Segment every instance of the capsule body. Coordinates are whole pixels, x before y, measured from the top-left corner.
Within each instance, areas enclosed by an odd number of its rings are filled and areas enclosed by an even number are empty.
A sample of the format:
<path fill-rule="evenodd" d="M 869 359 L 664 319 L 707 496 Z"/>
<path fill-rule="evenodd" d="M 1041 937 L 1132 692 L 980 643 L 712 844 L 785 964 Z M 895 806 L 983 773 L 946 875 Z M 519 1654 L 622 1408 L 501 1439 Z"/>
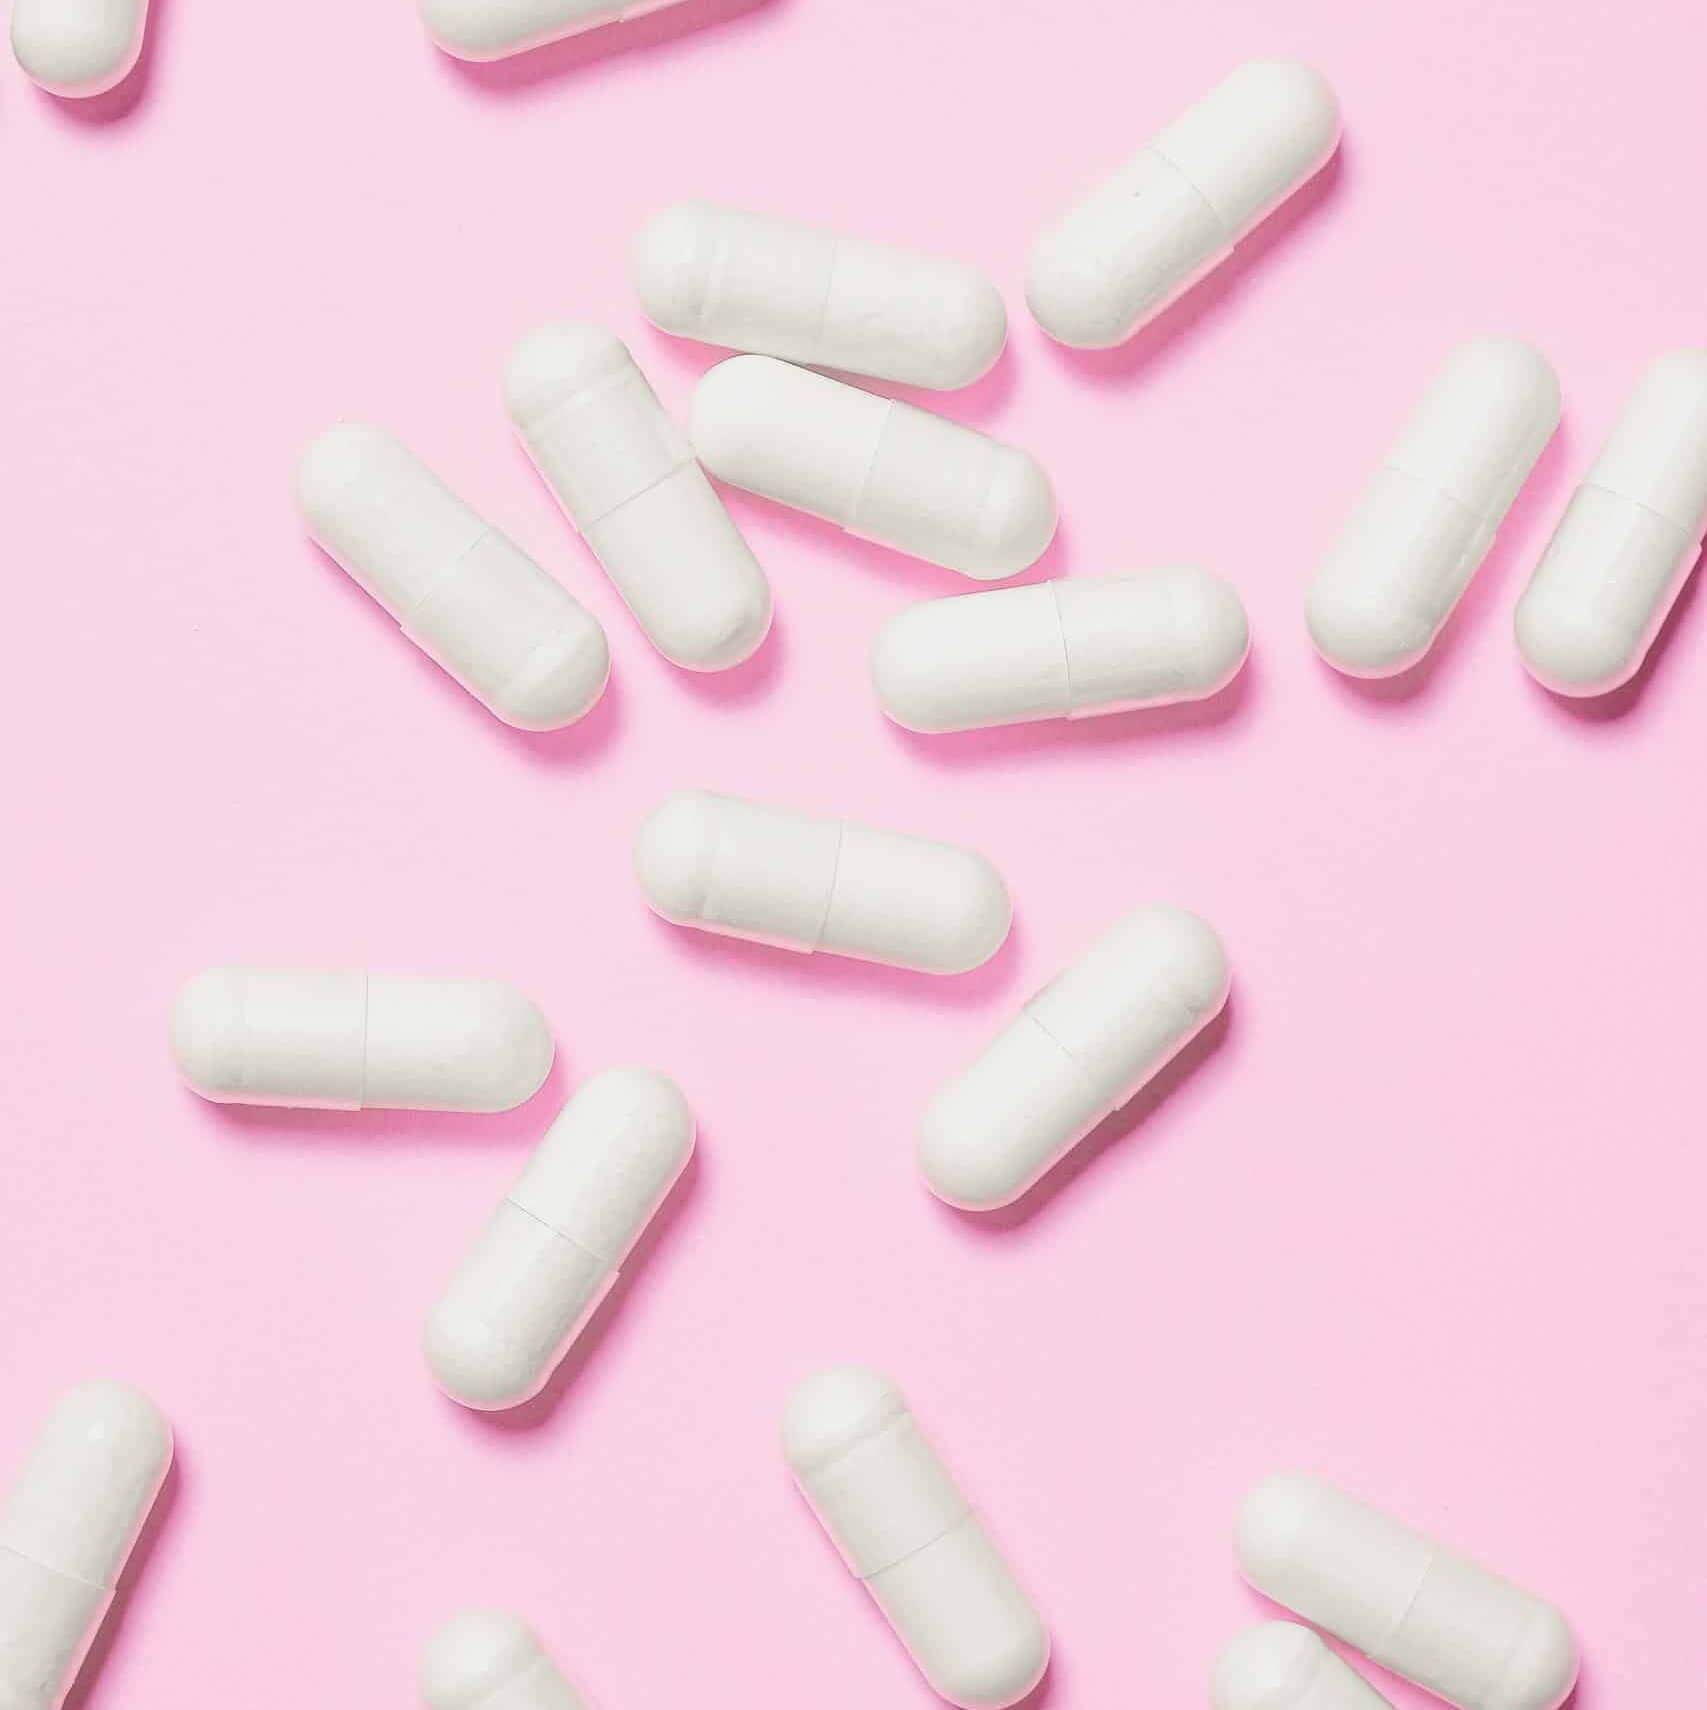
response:
<path fill-rule="evenodd" d="M 137 64 L 143 46 L 149 0 L 14 0 L 11 29 L 14 53 L 21 67 L 38 85 L 56 95 L 81 98 L 105 93 L 123 81 Z"/>
<path fill-rule="evenodd" d="M 1152 905 L 1130 913 L 1030 1001 L 1018 1018 L 970 1068 L 940 1091 L 925 1112 L 919 1147 L 920 1165 L 933 1192 L 949 1203 L 968 1210 L 992 1210 L 1018 1199 L 1111 1112 L 1123 1105 L 1222 1010 L 1229 994 L 1230 974 L 1220 941 L 1206 922 L 1181 909 Z"/>
<path fill-rule="evenodd" d="M 1293 1623 L 1273 1621 L 1245 1630 L 1226 1646 L 1217 1662 L 1211 1694 L 1212 1710 L 1391 1710 L 1390 1702 L 1333 1652 L 1315 1632 Z"/>
<path fill-rule="evenodd" d="M 112 1594 L 167 1473 L 173 1452 L 170 1428 L 158 1409 L 141 1393 L 120 1384 L 92 1382 L 62 1396 L 0 1508 L 0 1704 L 7 1710 L 58 1710 L 71 1687 L 111 1601 Z"/>
<path fill-rule="evenodd" d="M 451 1619 L 436 1632 L 425 1647 L 419 1669 L 420 1698 L 428 1710 L 589 1710 L 585 1701 L 561 1673 L 527 1623 L 505 1611 L 467 1611 Z"/>
<path fill-rule="evenodd" d="M 862 1367 L 844 1367 L 819 1374 L 798 1386 L 787 1405 L 783 1448 L 799 1487 L 855 1577 L 865 1584 L 930 1685 L 944 1699 L 967 1710 L 996 1710 L 1017 1703 L 1039 1683 L 1047 1667 L 1050 1641 L 1041 1619 L 892 1382 Z"/>
<path fill-rule="evenodd" d="M 1243 1574 L 1259 1591 L 1461 1710 L 1555 1710 L 1573 1689 L 1578 1669 L 1575 1643 L 1558 1610 L 1323 1482 L 1295 1475 L 1267 1480 L 1246 1498 L 1239 1522 L 1238 1549 Z"/>
<path fill-rule="evenodd" d="M 924 411 L 765 356 L 739 356 L 712 368 L 697 387 L 690 424 L 694 447 L 708 469 L 724 481 L 829 521 L 857 535 L 985 581 L 1024 571 L 1044 553 L 1055 532 L 1058 511 L 1048 477 L 1028 454 Z"/>
<path fill-rule="evenodd" d="M 629 20 L 678 4 L 680 0 L 419 0 L 423 21 L 435 45 L 458 59 L 481 62 L 505 58 L 610 23 Z"/>
<path fill-rule="evenodd" d="M 601 626 L 554 580 L 460 500 L 399 441 L 376 427 L 345 423 L 327 430 L 309 447 L 298 468 L 298 499 L 310 536 L 397 620 L 406 635 L 505 723 L 534 732 L 560 728 L 581 718 L 600 697 L 609 674 L 609 651 Z"/>
<path fill-rule="evenodd" d="M 1257 60 L 1244 63 L 1160 134 L 1144 151 L 1080 202 L 1034 246 L 1028 265 L 1027 297 L 1036 320 L 1057 342 L 1082 348 L 1116 347 L 1232 252 L 1237 242 L 1327 163 L 1338 145 L 1341 118 L 1334 93 L 1319 72 L 1296 62 Z"/>
<path fill-rule="evenodd" d="M 964 265 L 765 216 L 691 202 L 668 208 L 648 222 L 635 245 L 634 274 L 644 310 L 664 331 L 717 345 L 921 387 L 952 389 L 970 385 L 993 366 L 1006 342 L 1007 318 L 1001 295 L 986 276 Z"/>
<path fill-rule="evenodd" d="M 1488 339 L 1468 342 L 1453 351 L 1314 578 L 1306 610 L 1312 640 L 1324 660 L 1349 675 L 1372 678 L 1394 675 L 1418 663 L 1428 651 L 1491 547 L 1495 534 L 1558 424 L 1561 404 L 1557 378 L 1541 353 L 1517 341 Z"/>
<path fill-rule="evenodd" d="M 454 1399 L 472 1408 L 494 1412 L 526 1402 L 540 1391 L 616 1279 L 620 1266 L 686 1166 L 695 1141 L 693 1116 L 677 1086 L 664 1075 L 640 1069 L 616 1069 L 591 1078 L 560 1113 L 509 1194 L 493 1214 L 428 1320 L 424 1349 L 437 1383 Z"/>
<path fill-rule="evenodd" d="M 1635 676 L 1696 564 L 1707 528 L 1707 350 L 1683 349 L 1666 353 L 1649 368 L 1583 484 L 1579 487 L 1516 610 L 1516 638 L 1527 668 L 1546 688 L 1574 698 L 1607 693 Z"/>
<path fill-rule="evenodd" d="M 1011 902 L 1001 877 L 984 857 L 954 846 L 708 792 L 678 792 L 663 803 L 643 825 L 635 849 L 636 873 L 653 912 L 675 924 L 810 953 L 818 950 L 935 974 L 965 973 L 989 960 L 1005 940 L 1011 925 Z"/>
<path fill-rule="evenodd" d="M 525 996 L 501 982 L 372 974 L 224 968 L 197 974 L 180 990 L 173 1015 L 173 1046 L 180 1073 L 194 1091 L 213 1102 L 355 1110 L 377 1108 L 494 1112 L 521 1105 L 543 1085 L 555 1052 L 543 1015 Z"/>
<path fill-rule="evenodd" d="M 922 733 L 950 732 L 1048 719 L 1088 717 L 1211 697 L 1235 677 L 1249 652 L 1249 627 L 1239 597 L 1227 583 L 1201 570 L 1182 567 L 1008 588 L 921 603 L 897 615 L 880 631 L 872 655 L 873 684 L 886 715 L 905 728 Z"/>
<path fill-rule="evenodd" d="M 511 354 L 505 378 L 508 410 L 534 464 L 658 651 L 677 666 L 703 672 L 737 665 L 757 649 L 771 625 L 772 603 L 768 581 L 675 424 L 669 419 L 624 344 L 602 328 L 583 323 L 557 323 L 523 337 Z"/>

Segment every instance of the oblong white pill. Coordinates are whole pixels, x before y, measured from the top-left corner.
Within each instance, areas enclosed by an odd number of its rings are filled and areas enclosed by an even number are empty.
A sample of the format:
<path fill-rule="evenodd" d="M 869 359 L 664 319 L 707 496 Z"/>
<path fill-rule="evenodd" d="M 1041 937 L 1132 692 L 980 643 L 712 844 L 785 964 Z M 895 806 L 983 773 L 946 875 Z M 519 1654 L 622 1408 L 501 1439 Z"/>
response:
<path fill-rule="evenodd" d="M 1397 1673 L 1464 1710 L 1553 1710 L 1571 1693 L 1579 1665 L 1574 1640 L 1559 1610 L 1317 1479 L 1282 1475 L 1262 1483 L 1245 1500 L 1238 1525 L 1238 1553 L 1243 1574 L 1260 1591 Z"/>
<path fill-rule="evenodd" d="M 435 1379 L 450 1397 L 472 1408 L 494 1411 L 519 1405 L 539 1393 L 617 1278 L 620 1266 L 686 1166 L 694 1145 L 695 1121 L 682 1093 L 668 1077 L 645 1069 L 615 1069 L 591 1078 L 564 1107 L 506 1198 L 491 1217 L 428 1319 L 424 1349 Z"/>
<path fill-rule="evenodd" d="M 821 951 L 934 974 L 965 973 L 989 960 L 1006 940 L 1013 916 L 1008 892 L 998 872 L 983 856 L 955 846 L 711 793 L 678 791 L 654 811 L 641 829 L 634 852 L 637 877 L 653 911 L 674 924 L 809 953 Z"/>
<path fill-rule="evenodd" d="M 896 615 L 880 632 L 871 655 L 874 687 L 886 715 L 905 728 L 921 733 L 942 733 L 1060 718 L 1075 719 L 1207 698 L 1234 679 L 1250 650 L 1245 610 L 1231 585 L 1201 570 L 1182 566 L 1096 578 L 1075 578 L 923 602 Z"/>
<path fill-rule="evenodd" d="M 180 1073 L 194 1091 L 213 1102 L 355 1110 L 375 1108 L 494 1112 L 515 1108 L 540 1089 L 552 1064 L 555 1044 L 536 1005 L 507 984 L 488 980 L 426 978 L 352 972 L 314 972 L 224 968 L 196 974 L 179 992 L 173 1017 L 173 1047 Z"/>
<path fill-rule="evenodd" d="M 422 19 L 431 38 L 439 48 L 459 59 L 480 62 L 502 59 L 609 23 L 626 21 L 678 4 L 681 0 L 419 0 Z"/>
<path fill-rule="evenodd" d="M 513 1614 L 500 1611 L 466 1611 L 447 1622 L 428 1640 L 419 1667 L 419 1694 L 427 1710 L 587 1710 L 586 1703 L 553 1662 L 528 1624 Z"/>
<path fill-rule="evenodd" d="M 696 202 L 668 208 L 648 221 L 635 243 L 633 271 L 643 308 L 655 325 L 670 333 L 740 350 L 921 387 L 951 389 L 969 386 L 993 366 L 1007 339 L 1007 315 L 1000 293 L 986 276 L 970 266 L 817 229 L 795 222 Z"/>
<path fill-rule="evenodd" d="M 1391 1710 L 1390 1703 L 1307 1627 L 1276 1620 L 1247 1629 L 1225 1646 L 1216 1665 L 1211 1696 L 1213 1710 Z"/>
<path fill-rule="evenodd" d="M 622 342 L 603 328 L 584 323 L 556 323 L 523 336 L 511 353 L 504 382 L 509 413 L 537 469 L 659 653 L 681 668 L 703 671 L 724 670 L 750 657 L 766 636 L 773 616 L 769 582 L 689 448 Z"/>
<path fill-rule="evenodd" d="M 1150 905 L 1127 915 L 1027 1004 L 1017 1019 L 970 1068 L 938 1092 L 924 1114 L 919 1145 L 919 1164 L 934 1194 L 967 1211 L 996 1209 L 1018 1199 L 1105 1118 L 1129 1100 L 1221 1012 L 1230 992 L 1230 973 L 1220 941 L 1209 924 L 1182 909 Z"/>
<path fill-rule="evenodd" d="M 114 88 L 132 72 L 141 54 L 147 22 L 148 0 L 14 0 L 11 29 L 14 53 L 22 69 L 41 87 L 60 96 L 91 97 Z"/>
<path fill-rule="evenodd" d="M 1307 623 L 1316 649 L 1327 662 L 1349 675 L 1372 678 L 1396 675 L 1424 658 L 1482 562 L 1499 527 L 1560 421 L 1560 389 L 1554 370 L 1537 350 L 1516 340 L 1479 339 L 1454 349 L 1314 577 L 1307 603 Z"/>
<path fill-rule="evenodd" d="M 970 1710 L 999 1710 L 1024 1698 L 1040 1682 L 1049 1661 L 1050 1638 L 1034 1607 L 893 1384 L 875 1372 L 852 1366 L 827 1371 L 800 1383 L 787 1403 L 783 1449 L 800 1489 L 854 1575 L 864 1583 L 932 1688 L 947 1701 Z"/>
<path fill-rule="evenodd" d="M 23 1468 L 0 1507 L 0 1702 L 9 1710 L 59 1710 L 111 1603 L 113 1592 L 169 1469 L 173 1435 L 162 1413 L 141 1392 L 115 1383 L 90 1383 L 66 1392 L 48 1417 Z"/>
<path fill-rule="evenodd" d="M 983 581 L 1019 574 L 1041 557 L 1055 534 L 1058 508 L 1047 475 L 1030 455 L 946 419 L 772 358 L 749 355 L 726 360 L 706 373 L 696 390 L 690 423 L 693 446 L 709 471 L 732 484 L 837 524 L 849 532 Z"/>
<path fill-rule="evenodd" d="M 298 465 L 298 500 L 310 536 L 397 620 L 406 635 L 506 724 L 541 732 L 574 723 L 598 701 L 609 675 L 609 652 L 603 630 L 564 588 L 459 499 L 399 441 L 379 428 L 339 423 L 313 442 Z"/>
<path fill-rule="evenodd" d="M 1254 60 L 1242 65 L 1158 135 L 1144 151 L 1082 200 L 1035 244 L 1028 263 L 1027 296 L 1033 315 L 1046 332 L 1062 344 L 1082 348 L 1116 347 L 1230 254 L 1237 242 L 1327 163 L 1338 145 L 1341 126 L 1337 99 L 1321 73 L 1296 61 Z"/>
<path fill-rule="evenodd" d="M 1637 673 L 1699 558 L 1707 525 L 1707 349 L 1679 349 L 1661 356 L 1648 370 L 1560 523 L 1515 612 L 1517 644 L 1530 673 L 1548 689 L 1574 698 L 1604 694 L 1630 680 Z"/>

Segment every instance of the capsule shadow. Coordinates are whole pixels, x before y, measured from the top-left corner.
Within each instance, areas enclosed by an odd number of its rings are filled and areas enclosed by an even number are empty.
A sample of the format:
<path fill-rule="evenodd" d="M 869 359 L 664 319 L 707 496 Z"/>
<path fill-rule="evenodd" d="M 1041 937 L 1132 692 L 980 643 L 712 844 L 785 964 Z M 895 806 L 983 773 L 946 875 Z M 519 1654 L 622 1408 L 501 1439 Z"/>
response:
<path fill-rule="evenodd" d="M 122 124 L 143 107 L 150 94 L 155 62 L 163 37 L 169 28 L 168 15 L 175 10 L 176 0 L 151 0 L 143 41 L 136 65 L 119 84 L 99 95 L 88 97 L 61 96 L 38 88 L 37 93 L 48 105 L 70 122 L 97 127 Z M 66 1700 L 69 1710 L 73 1700 Z"/>

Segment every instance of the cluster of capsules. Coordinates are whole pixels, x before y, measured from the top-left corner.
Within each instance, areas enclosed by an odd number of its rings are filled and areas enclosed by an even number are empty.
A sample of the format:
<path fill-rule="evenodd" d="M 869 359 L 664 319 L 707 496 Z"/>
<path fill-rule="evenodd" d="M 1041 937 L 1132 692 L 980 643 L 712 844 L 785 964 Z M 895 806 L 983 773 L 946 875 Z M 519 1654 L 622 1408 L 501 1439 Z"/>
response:
<path fill-rule="evenodd" d="M 817 370 L 952 390 L 987 372 L 1007 337 L 1002 297 L 976 270 L 759 216 L 694 205 L 657 215 L 636 245 L 635 279 L 648 316 L 664 330 L 742 351 L 704 377 L 684 436 L 614 335 L 577 322 L 534 331 L 511 354 L 505 399 L 532 458 L 654 646 L 678 667 L 721 671 L 751 656 L 770 626 L 770 588 L 705 472 L 980 580 L 1013 576 L 1039 560 L 1056 528 L 1053 489 L 1031 457 L 957 424 Z M 1313 1629 L 1318 1628 L 1463 1710 L 1556 1710 L 1576 1681 L 1576 1645 L 1556 1609 L 1323 1483 L 1282 1476 L 1251 1493 L 1238 1526 L 1239 1561 L 1252 1585 L 1314 1625 L 1270 1622 L 1235 1639 L 1214 1673 L 1215 1710 L 1376 1710 L 1384 1701 Z M 696 1126 L 684 1094 L 662 1073 L 622 1067 L 594 1076 L 568 1102 L 426 1316 L 425 1356 L 439 1386 L 470 1408 L 509 1409 L 540 1393 L 688 1162 Z M 1229 995 L 1229 964 L 1214 930 L 1185 910 L 1155 905 L 1128 913 L 1066 968 L 921 1114 L 917 1155 L 930 1189 L 959 1208 L 987 1211 L 1016 1201 L 1215 1019 Z M 358 1109 L 502 1111 L 539 1091 L 555 1049 L 539 1009 L 499 981 L 221 968 L 195 976 L 178 995 L 172 1039 L 184 1080 L 213 1101 Z M 787 1403 L 783 1451 L 804 1496 L 937 1693 L 968 1710 L 1001 1710 L 1037 1687 L 1050 1656 L 1046 1626 L 893 1382 L 861 1367 L 810 1377 Z M 635 874 L 651 909 L 680 926 L 947 976 L 994 955 L 1012 922 L 1008 889 L 983 855 L 921 838 L 700 792 L 666 798 L 638 833 Z M 297 485 L 309 532 L 499 719 L 526 729 L 558 728 L 595 704 L 610 668 L 604 632 L 570 595 L 381 429 L 339 424 L 310 446 Z M 1033 585 L 929 602 L 897 616 L 877 639 L 873 681 L 890 717 L 926 733 L 1099 713 L 1213 694 L 1238 672 L 1249 641 L 1235 593 L 1202 571 L 1170 570 Z M 1026 295 L 1045 331 L 1077 347 L 1117 345 L 1203 274 L 1332 156 L 1340 130 L 1333 92 L 1309 67 L 1264 60 L 1243 65 L 1039 240 Z M 1318 649 L 1340 669 L 1373 676 L 1405 670 L 1427 652 L 1558 421 L 1559 388 L 1543 358 L 1518 343 L 1482 340 L 1455 351 L 1314 584 L 1308 618 Z M 1517 613 L 1525 660 L 1555 690 L 1599 693 L 1633 674 L 1696 558 L 1707 517 L 1707 352 L 1675 352 L 1657 362 L 1566 515 Z M 121 1386 L 91 1385 L 64 1398 L 0 1516 L 0 1700 L 21 1710 L 58 1710 L 170 1462 L 170 1431 L 152 1402 Z M 431 1710 L 578 1710 L 583 1702 L 518 1617 L 474 1612 L 452 1621 L 427 1646 L 420 1689 Z M 595 0 L 423 0 L 435 36 L 455 53 L 493 57 L 636 10 Z"/>

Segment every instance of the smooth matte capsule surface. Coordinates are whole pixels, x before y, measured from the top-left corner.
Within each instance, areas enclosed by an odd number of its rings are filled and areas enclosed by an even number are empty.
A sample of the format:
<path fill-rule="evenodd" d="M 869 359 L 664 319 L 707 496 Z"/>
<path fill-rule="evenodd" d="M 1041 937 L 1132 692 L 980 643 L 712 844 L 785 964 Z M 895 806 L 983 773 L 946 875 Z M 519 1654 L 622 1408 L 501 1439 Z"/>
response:
<path fill-rule="evenodd" d="M 919 1146 L 919 1164 L 934 1194 L 966 1210 L 993 1210 L 1018 1199 L 1111 1113 L 1126 1103 L 1220 1013 L 1229 996 L 1230 976 L 1221 942 L 1207 923 L 1182 909 L 1150 905 L 1127 915 L 1026 1005 L 1017 1019 L 970 1068 L 938 1092 L 924 1115 Z"/>
<path fill-rule="evenodd" d="M 1707 525 L 1707 349 L 1681 349 L 1664 354 L 1649 368 L 1585 480 L 1579 487 L 1516 610 L 1515 627 L 1519 649 L 1532 676 L 1556 693 L 1578 698 L 1606 693 L 1632 679 L 1640 668 L 1700 556 Z"/>
<path fill-rule="evenodd" d="M 450 1397 L 472 1408 L 494 1411 L 517 1406 L 538 1394 L 616 1280 L 622 1263 L 688 1163 L 696 1134 L 693 1116 L 678 1087 L 664 1075 L 641 1069 L 615 1069 L 591 1078 L 566 1105 L 466 1257 L 428 1320 L 424 1348 L 435 1379 Z"/>
<path fill-rule="evenodd" d="M 527 334 L 512 351 L 504 382 L 509 413 L 535 466 L 657 650 L 679 667 L 700 671 L 724 670 L 748 658 L 766 637 L 773 612 L 767 578 L 692 453 L 686 438 L 666 413 L 624 344 L 603 328 L 584 323 L 556 323 Z"/>
<path fill-rule="evenodd" d="M 636 872 L 651 909 L 670 923 L 809 953 L 820 951 L 936 974 L 964 973 L 990 960 L 1006 939 L 1013 919 L 1009 895 L 998 872 L 982 855 L 943 843 L 704 792 L 680 792 L 667 799 L 643 825 L 635 849 Z"/>
<path fill-rule="evenodd" d="M 588 1710 L 586 1703 L 546 1653 L 533 1630 L 518 1616 L 502 1611 L 467 1611 L 451 1619 L 436 1632 L 425 1647 L 419 1669 L 419 1694 L 427 1710 Z"/>
<path fill-rule="evenodd" d="M 1181 566 L 1098 578 L 1074 578 L 923 602 L 896 615 L 880 632 L 871 655 L 874 686 L 884 711 L 897 724 L 920 733 L 950 732 L 1058 718 L 1082 718 L 1211 697 L 1236 676 L 1249 651 L 1249 629 L 1243 606 L 1230 584 L 1201 570 Z"/>
<path fill-rule="evenodd" d="M 1255 60 L 1244 63 L 1156 137 L 1144 151 L 1080 202 L 1036 243 L 1029 261 L 1027 295 L 1033 314 L 1043 329 L 1063 345 L 1106 349 L 1121 343 L 1229 255 L 1243 237 L 1326 164 L 1338 145 L 1341 118 L 1334 93 L 1319 72 L 1293 61 Z"/>
<path fill-rule="evenodd" d="M 1575 1684 L 1578 1666 L 1575 1643 L 1559 1610 L 1318 1479 L 1280 1475 L 1257 1487 L 1245 1500 L 1237 1532 L 1242 1573 L 1258 1590 L 1397 1673 L 1463 1710 L 1556 1710 Z"/>
<path fill-rule="evenodd" d="M 173 1019 L 173 1046 L 180 1073 L 194 1091 L 213 1102 L 355 1110 L 374 1108 L 493 1112 L 515 1108 L 540 1089 L 554 1060 L 554 1042 L 538 1008 L 514 988 L 496 981 L 332 972 L 221 968 L 195 975 L 179 992 Z"/>
<path fill-rule="evenodd" d="M 141 54 L 147 22 L 148 0 L 14 0 L 11 27 L 13 49 L 20 66 L 39 86 L 57 95 L 82 98 L 102 94 L 120 84 L 135 67 Z"/>
<path fill-rule="evenodd" d="M 1313 642 L 1325 661 L 1354 677 L 1385 677 L 1404 671 L 1424 658 L 1482 563 L 1504 518 L 1557 427 L 1561 405 L 1558 379 L 1543 355 L 1525 343 L 1483 338 L 1456 347 L 1429 389 L 1313 580 L 1306 613 Z"/>
<path fill-rule="evenodd" d="M 556 581 L 459 499 L 401 443 L 378 427 L 339 423 L 316 439 L 303 456 L 298 471 L 298 501 L 311 537 L 398 622 L 404 633 L 506 724 L 541 732 L 574 723 L 598 701 L 609 675 L 609 650 L 601 627 Z"/>
<path fill-rule="evenodd" d="M 65 1393 L 46 1421 L 25 1464 L 0 1506 L 0 1705 L 6 1710 L 59 1710 L 111 1603 L 113 1592 L 169 1469 L 172 1453 L 171 1429 L 155 1405 L 138 1391 L 115 1383 L 90 1383 Z"/>
<path fill-rule="evenodd" d="M 1016 575 L 1040 558 L 1056 532 L 1057 506 L 1047 475 L 1030 455 L 938 416 L 769 357 L 748 355 L 727 360 L 707 372 L 696 390 L 691 419 L 692 444 L 709 471 L 729 483 L 829 521 L 859 536 L 985 581 Z"/>
<path fill-rule="evenodd" d="M 817 229 L 794 221 L 691 202 L 666 209 L 645 225 L 634 248 L 634 274 L 643 309 L 665 332 L 731 348 L 921 387 L 951 389 L 969 386 L 992 367 L 1006 342 L 1007 319 L 1002 297 L 988 277 L 966 265 Z"/>
<path fill-rule="evenodd" d="M 1247 1629 L 1226 1646 L 1217 1661 L 1211 1696 L 1213 1710 L 1391 1710 L 1389 1702 L 1309 1629 L 1293 1623 L 1274 1621 Z"/>
<path fill-rule="evenodd" d="M 1015 1704 L 1036 1687 L 1047 1667 L 1051 1643 L 1039 1615 L 894 1385 L 874 1371 L 850 1366 L 824 1372 L 798 1385 L 787 1406 L 783 1448 L 800 1489 L 855 1577 L 864 1583 L 932 1688 L 947 1701 L 968 1710 L 996 1710 Z"/>
<path fill-rule="evenodd" d="M 626 21 L 678 4 L 681 0 L 418 0 L 423 21 L 435 45 L 458 59 L 480 62 L 501 59 L 613 22 Z"/>

